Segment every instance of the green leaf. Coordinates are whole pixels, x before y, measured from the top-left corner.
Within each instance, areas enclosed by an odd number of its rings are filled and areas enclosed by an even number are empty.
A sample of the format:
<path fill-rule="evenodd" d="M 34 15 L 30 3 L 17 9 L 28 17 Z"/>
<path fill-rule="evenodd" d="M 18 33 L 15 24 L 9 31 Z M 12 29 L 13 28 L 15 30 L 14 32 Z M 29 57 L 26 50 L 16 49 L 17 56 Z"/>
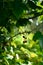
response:
<path fill-rule="evenodd" d="M 17 19 L 18 19 L 22 16 L 23 12 L 26 8 L 26 6 L 23 2 L 22 4 L 22 1 L 18 0 L 15 0 L 13 4 L 12 2 L 12 11 L 14 15 L 16 18 Z"/>
<path fill-rule="evenodd" d="M 29 7 L 35 10 L 38 9 L 43 9 L 39 6 L 38 6 L 33 2 L 29 0 L 28 0 L 27 5 L 28 3 Z"/>
<path fill-rule="evenodd" d="M 43 1 L 42 0 L 41 5 L 43 5 Z"/>
<path fill-rule="evenodd" d="M 24 26 L 28 24 L 32 24 L 31 23 L 27 18 L 19 18 L 19 19 L 16 24 L 17 27 L 22 26 Z"/>
<path fill-rule="evenodd" d="M 43 34 L 39 40 L 40 47 L 43 49 Z"/>
<path fill-rule="evenodd" d="M 42 35 L 40 31 L 38 31 L 34 34 L 33 39 L 35 41 L 41 38 Z"/>

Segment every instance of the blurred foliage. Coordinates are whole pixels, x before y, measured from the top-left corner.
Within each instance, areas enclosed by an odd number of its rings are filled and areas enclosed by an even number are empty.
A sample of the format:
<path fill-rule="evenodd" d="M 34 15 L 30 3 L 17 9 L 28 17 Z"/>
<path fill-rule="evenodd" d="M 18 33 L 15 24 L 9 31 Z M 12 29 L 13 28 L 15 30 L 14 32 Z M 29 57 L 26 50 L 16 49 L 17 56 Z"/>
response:
<path fill-rule="evenodd" d="M 0 0 L 0 65 L 43 65 L 43 0 Z"/>

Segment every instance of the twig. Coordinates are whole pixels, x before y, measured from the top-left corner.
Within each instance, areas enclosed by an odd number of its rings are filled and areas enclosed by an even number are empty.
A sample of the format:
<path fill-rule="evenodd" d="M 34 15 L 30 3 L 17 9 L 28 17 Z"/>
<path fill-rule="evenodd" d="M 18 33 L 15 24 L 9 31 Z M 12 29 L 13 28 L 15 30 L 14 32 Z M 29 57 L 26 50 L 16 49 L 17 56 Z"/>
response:
<path fill-rule="evenodd" d="M 38 17 L 39 16 L 43 15 L 43 11 L 38 13 L 36 12 L 37 15 L 35 15 L 35 12 L 33 17 L 28 17 L 28 19 L 33 19 Z M 30 14 L 31 14 L 31 13 L 30 12 Z"/>
<path fill-rule="evenodd" d="M 10 38 L 9 40 L 13 39 L 12 38 L 17 36 L 18 35 L 26 33 L 30 34 L 32 31 L 32 33 L 38 31 L 38 29 L 39 29 L 43 26 L 43 22 L 40 24 L 35 28 L 30 31 L 25 31 L 21 33 L 21 32 L 18 33 L 11 37 Z"/>

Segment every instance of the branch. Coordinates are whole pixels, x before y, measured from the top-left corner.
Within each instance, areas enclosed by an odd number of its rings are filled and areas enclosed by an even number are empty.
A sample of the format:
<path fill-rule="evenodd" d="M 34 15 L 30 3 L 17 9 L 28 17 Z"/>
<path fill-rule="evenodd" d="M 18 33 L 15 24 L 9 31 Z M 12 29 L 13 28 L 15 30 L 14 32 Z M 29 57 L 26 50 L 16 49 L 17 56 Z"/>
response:
<path fill-rule="evenodd" d="M 18 35 L 26 33 L 30 34 L 32 32 L 33 33 L 34 31 L 34 33 L 39 30 L 39 29 L 43 27 L 43 22 L 40 24 L 35 28 L 30 31 L 25 31 L 21 33 L 21 32 L 18 33 L 11 37 L 10 38 L 9 40 L 13 39 L 12 38 L 17 36 Z"/>
<path fill-rule="evenodd" d="M 39 16 L 43 15 L 43 10 L 42 12 L 38 12 L 34 13 L 33 11 L 34 15 L 33 17 L 28 17 L 28 19 L 33 19 L 38 17 Z M 31 14 L 31 13 L 30 12 L 30 14 Z M 29 14 L 28 13 L 28 15 L 29 15 Z M 37 15 L 36 16 L 36 14 L 37 14 Z"/>

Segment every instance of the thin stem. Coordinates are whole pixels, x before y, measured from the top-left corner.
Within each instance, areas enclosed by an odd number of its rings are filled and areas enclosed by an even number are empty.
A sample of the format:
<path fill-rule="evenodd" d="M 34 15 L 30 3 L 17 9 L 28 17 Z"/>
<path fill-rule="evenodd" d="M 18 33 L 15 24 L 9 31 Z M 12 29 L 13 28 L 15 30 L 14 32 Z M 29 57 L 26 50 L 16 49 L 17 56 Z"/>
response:
<path fill-rule="evenodd" d="M 21 32 L 18 33 L 11 37 L 10 38 L 9 40 L 13 39 L 12 38 L 17 36 L 18 35 L 26 33 L 30 34 L 32 31 L 32 33 L 37 31 L 43 26 L 43 22 L 40 24 L 35 28 L 30 31 L 25 31 L 21 33 Z"/>

